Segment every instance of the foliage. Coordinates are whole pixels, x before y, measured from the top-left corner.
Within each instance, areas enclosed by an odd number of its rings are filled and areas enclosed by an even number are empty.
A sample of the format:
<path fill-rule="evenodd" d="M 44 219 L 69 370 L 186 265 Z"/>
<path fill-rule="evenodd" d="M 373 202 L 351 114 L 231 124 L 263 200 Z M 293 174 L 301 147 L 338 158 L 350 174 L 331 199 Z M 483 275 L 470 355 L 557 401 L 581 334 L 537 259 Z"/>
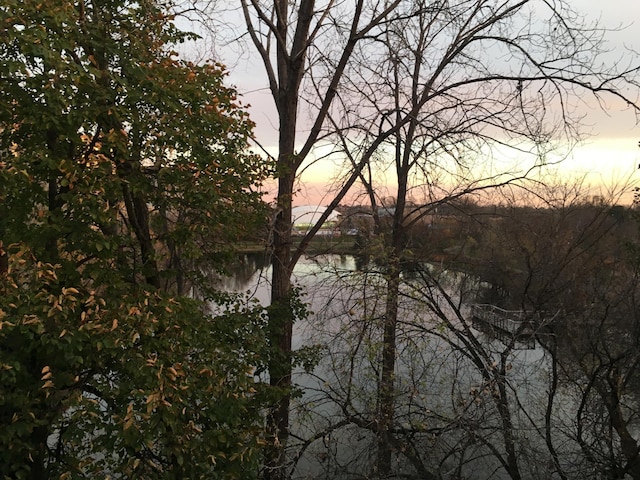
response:
<path fill-rule="evenodd" d="M 92 282 L 65 285 L 62 267 L 39 262 L 25 249 L 12 252 L 10 271 L 2 283 L 3 306 L 0 339 L 3 346 L 1 359 L 3 430 L 0 441 L 3 445 L 3 471 L 24 479 L 35 474 L 40 478 L 88 478 L 117 474 L 132 478 L 247 478 L 253 469 L 260 438 L 260 408 L 262 399 L 249 367 L 261 363 L 257 353 L 262 347 L 262 309 L 243 310 L 231 303 L 216 317 L 204 314 L 200 303 L 192 299 L 173 297 L 163 292 L 134 288 L 126 284 L 97 286 Z"/>
<path fill-rule="evenodd" d="M 123 0 L 116 2 L 18 2 L 3 9 L 4 40 L 2 45 L 3 69 L 2 145 L 15 151 L 9 166 L 4 164 L 2 197 L 8 211 L 4 228 L 20 235 L 5 239 L 5 244 L 19 239 L 51 253 L 53 242 L 65 241 L 65 251 L 85 251 L 81 260 L 111 258 L 118 248 L 130 254 L 132 232 L 140 248 L 147 279 L 153 279 L 152 260 L 163 261 L 166 268 L 177 268 L 177 257 L 214 264 L 222 248 L 254 225 L 255 216 L 246 214 L 259 207 L 258 194 L 254 188 L 266 174 L 263 166 L 244 150 L 252 125 L 237 104 L 234 90 L 223 86 L 224 70 L 217 64 L 195 65 L 177 59 L 164 45 L 183 37 L 172 28 L 168 18 L 150 2 L 132 3 Z M 160 258 L 148 258 L 154 240 L 162 241 L 167 249 Z M 150 213 L 152 232 L 144 225 Z M 23 222 L 36 216 L 39 221 Z"/>
<path fill-rule="evenodd" d="M 197 65 L 178 59 L 170 46 L 188 37 L 173 26 L 169 2 L 109 0 L 23 2 L 11 0 L 0 6 L 0 209 L 0 247 L 6 263 L 0 271 L 1 412 L 0 469 L 7 478 L 93 478 L 97 476 L 148 478 L 248 478 L 254 470 L 262 421 L 260 409 L 265 395 L 250 373 L 260 366 L 265 350 L 263 312 L 257 306 L 215 293 L 211 279 L 223 266 L 237 240 L 254 235 L 265 214 L 258 190 L 269 166 L 245 150 L 252 125 L 237 102 L 234 90 L 224 85 L 224 69 L 216 63 Z"/>

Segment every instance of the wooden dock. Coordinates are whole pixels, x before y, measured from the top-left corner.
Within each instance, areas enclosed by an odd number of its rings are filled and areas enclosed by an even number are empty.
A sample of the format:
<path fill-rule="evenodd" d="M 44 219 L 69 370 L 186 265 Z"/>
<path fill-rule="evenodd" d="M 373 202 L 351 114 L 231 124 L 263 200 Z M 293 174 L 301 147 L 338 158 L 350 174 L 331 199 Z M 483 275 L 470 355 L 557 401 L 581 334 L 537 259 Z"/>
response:
<path fill-rule="evenodd" d="M 534 341 L 535 331 L 535 326 L 531 316 L 520 310 L 506 310 L 490 304 L 474 304 L 471 308 L 471 315 L 474 326 L 483 331 L 494 334 L 496 338 L 504 341 L 515 338 L 518 342 L 530 343 Z"/>

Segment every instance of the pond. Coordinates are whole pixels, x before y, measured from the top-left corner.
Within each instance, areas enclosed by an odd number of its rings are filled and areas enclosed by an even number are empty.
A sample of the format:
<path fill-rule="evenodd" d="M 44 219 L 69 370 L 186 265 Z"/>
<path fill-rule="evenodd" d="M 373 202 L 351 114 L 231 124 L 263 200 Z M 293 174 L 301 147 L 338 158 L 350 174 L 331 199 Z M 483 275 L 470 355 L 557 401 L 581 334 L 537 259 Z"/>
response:
<path fill-rule="evenodd" d="M 537 342 L 528 345 L 482 332 L 471 319 L 470 307 L 480 286 L 473 277 L 426 265 L 403 274 L 396 338 L 397 358 L 394 387 L 394 478 L 463 478 L 467 479 L 550 478 L 561 468 L 581 473 L 569 478 L 582 478 L 581 448 L 574 440 L 574 419 L 581 397 L 568 386 L 557 386 L 553 392 L 549 390 L 552 361 L 548 349 Z M 316 354 L 316 363 L 311 370 L 297 369 L 293 378 L 301 393 L 292 402 L 290 459 L 293 478 L 375 478 L 376 426 L 379 416 L 379 387 L 386 280 L 381 269 L 350 256 L 325 255 L 300 259 L 293 276 L 313 314 L 294 325 L 294 350 L 306 348 Z M 225 288 L 238 292 L 248 292 L 265 304 L 269 301 L 270 269 L 265 257 L 243 257 L 233 278 L 225 280 Z"/>

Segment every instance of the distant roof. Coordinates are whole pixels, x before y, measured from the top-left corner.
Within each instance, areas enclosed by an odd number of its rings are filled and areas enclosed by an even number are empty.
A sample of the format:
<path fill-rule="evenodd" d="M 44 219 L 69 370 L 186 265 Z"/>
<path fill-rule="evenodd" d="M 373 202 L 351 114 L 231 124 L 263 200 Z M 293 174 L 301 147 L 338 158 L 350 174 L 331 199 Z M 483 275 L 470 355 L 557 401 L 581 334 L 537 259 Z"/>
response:
<path fill-rule="evenodd" d="M 315 224 L 326 210 L 326 207 L 314 205 L 301 206 L 293 207 L 292 212 L 292 220 L 294 225 L 310 225 Z M 327 219 L 328 222 L 336 222 L 339 218 L 339 214 L 333 210 Z"/>

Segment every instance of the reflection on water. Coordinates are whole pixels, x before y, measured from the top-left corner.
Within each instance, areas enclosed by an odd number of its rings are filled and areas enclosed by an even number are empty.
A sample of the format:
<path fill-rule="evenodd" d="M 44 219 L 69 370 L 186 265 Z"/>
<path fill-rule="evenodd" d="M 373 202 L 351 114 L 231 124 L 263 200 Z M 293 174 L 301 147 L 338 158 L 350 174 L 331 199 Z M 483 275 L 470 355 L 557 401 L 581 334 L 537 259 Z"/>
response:
<path fill-rule="evenodd" d="M 219 278 L 219 286 L 224 290 L 231 292 L 243 293 L 248 292 L 261 301 L 268 301 L 270 296 L 271 258 L 268 252 L 261 253 L 248 253 L 237 256 L 237 261 L 227 268 L 229 275 Z M 361 259 L 351 255 L 325 255 L 302 256 L 295 267 L 293 274 L 293 283 L 300 285 L 311 286 L 319 277 L 333 274 L 337 271 L 343 271 L 352 272 L 366 267 Z"/>
<path fill-rule="evenodd" d="M 253 288 L 259 283 L 258 281 L 263 275 L 262 273 L 268 269 L 270 262 L 270 257 L 267 251 L 258 253 L 246 253 L 238 256 L 236 261 L 227 267 L 228 275 L 219 278 L 219 286 L 224 290 L 231 292 L 244 292 Z"/>
<path fill-rule="evenodd" d="M 531 349 L 509 348 L 501 341 L 474 328 L 468 313 L 478 282 L 466 275 L 426 266 L 415 266 L 414 271 L 405 273 L 398 318 L 394 418 L 396 443 L 407 450 L 395 452 L 397 474 L 416 479 L 414 465 L 433 471 L 456 471 L 458 475 L 445 478 L 492 479 L 508 478 L 500 458 L 505 455 L 504 424 L 510 424 L 513 445 L 526 478 L 551 478 L 551 472 L 538 465 L 540 456 L 548 455 L 544 438 L 535 432 L 544 432 L 549 356 L 538 343 Z M 294 270 L 294 282 L 302 287 L 304 298 L 313 314 L 294 326 L 293 347 L 318 346 L 323 353 L 318 364 L 310 373 L 298 368 L 294 373 L 294 383 L 301 387 L 303 394 L 293 400 L 291 417 L 293 437 L 301 440 L 299 445 L 292 443 L 292 455 L 296 460 L 293 478 L 369 478 L 376 451 L 375 423 L 378 413 L 378 386 L 385 299 L 385 278 L 377 266 L 352 256 L 324 255 L 302 258 Z M 269 301 L 270 259 L 264 255 L 243 255 L 234 267 L 232 277 L 224 280 L 223 286 L 230 291 L 247 292 L 265 304 Z M 552 414 L 561 422 L 570 421 L 575 404 L 568 395 L 555 400 Z M 560 424 L 553 434 L 567 445 L 564 452 L 568 458 L 578 458 L 563 429 L 572 426 Z M 508 365 L 501 376 L 495 370 L 502 359 Z M 499 391 L 496 381 L 504 381 L 508 389 Z M 500 394 L 508 397 L 499 409 Z M 540 474 L 527 475 L 541 468 Z"/>

